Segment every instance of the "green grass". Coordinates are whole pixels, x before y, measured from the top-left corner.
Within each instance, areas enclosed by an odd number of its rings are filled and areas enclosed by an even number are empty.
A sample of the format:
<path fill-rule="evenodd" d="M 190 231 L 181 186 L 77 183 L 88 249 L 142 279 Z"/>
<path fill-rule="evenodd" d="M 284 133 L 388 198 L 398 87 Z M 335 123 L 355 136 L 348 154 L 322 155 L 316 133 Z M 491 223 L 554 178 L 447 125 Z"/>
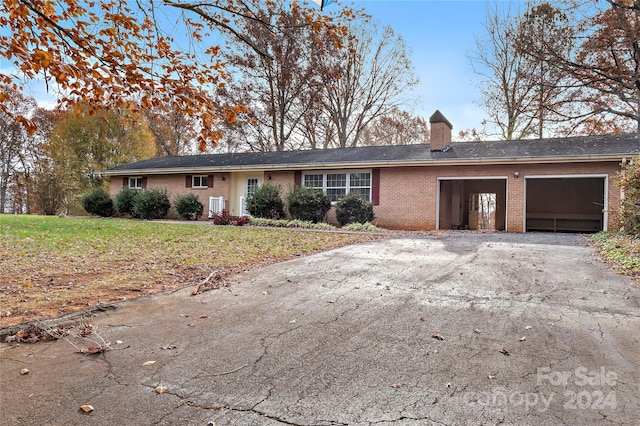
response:
<path fill-rule="evenodd" d="M 213 271 L 219 271 L 223 276 L 261 265 L 366 240 L 365 236 L 325 232 L 244 227 L 216 226 L 209 224 L 185 224 L 118 219 L 73 218 L 21 215 L 0 215 L 0 268 L 3 272 L 0 277 L 0 327 L 22 322 L 28 319 L 46 317 L 92 305 L 100 301 L 112 301 L 197 283 Z"/>
<path fill-rule="evenodd" d="M 640 236 L 617 232 L 601 232 L 593 235 L 591 238 L 594 245 L 603 258 L 615 268 L 618 272 L 632 276 L 640 282 Z"/>

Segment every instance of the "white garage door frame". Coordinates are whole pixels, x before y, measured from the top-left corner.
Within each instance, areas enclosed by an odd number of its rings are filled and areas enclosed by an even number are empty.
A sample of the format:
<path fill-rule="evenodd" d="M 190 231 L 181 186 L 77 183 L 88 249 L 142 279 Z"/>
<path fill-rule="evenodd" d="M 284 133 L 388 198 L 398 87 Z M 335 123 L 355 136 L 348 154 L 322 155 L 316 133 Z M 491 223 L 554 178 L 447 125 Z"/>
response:
<path fill-rule="evenodd" d="M 562 179 L 569 178 L 567 179 L 592 178 L 604 178 L 603 193 L 604 191 L 603 198 L 604 202 L 603 211 L 603 231 L 606 231 L 608 227 L 608 211 L 609 205 L 608 198 L 609 174 L 567 174 L 565 175 L 528 175 L 524 176 L 525 180 L 523 202 L 523 228 L 522 232 L 526 232 L 526 219 L 527 207 L 526 203 L 527 197 L 527 179 Z"/>
<path fill-rule="evenodd" d="M 508 184 L 508 176 L 457 176 L 455 177 L 437 177 L 436 198 L 436 211 L 435 209 L 436 217 L 436 230 L 440 230 L 440 205 L 441 185 L 441 181 L 480 180 L 505 180 L 505 229 L 507 228 L 508 220 L 509 191 Z"/>

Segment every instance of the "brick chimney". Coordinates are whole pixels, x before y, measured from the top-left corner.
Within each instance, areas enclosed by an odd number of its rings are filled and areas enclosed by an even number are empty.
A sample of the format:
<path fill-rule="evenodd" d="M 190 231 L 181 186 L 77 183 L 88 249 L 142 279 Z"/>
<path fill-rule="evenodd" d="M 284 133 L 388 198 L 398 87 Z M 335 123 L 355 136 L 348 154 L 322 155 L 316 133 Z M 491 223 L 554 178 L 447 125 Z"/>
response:
<path fill-rule="evenodd" d="M 431 151 L 444 151 L 451 145 L 451 133 L 453 126 L 438 109 L 437 109 L 429 119 L 431 125 L 430 138 L 430 145 Z"/>

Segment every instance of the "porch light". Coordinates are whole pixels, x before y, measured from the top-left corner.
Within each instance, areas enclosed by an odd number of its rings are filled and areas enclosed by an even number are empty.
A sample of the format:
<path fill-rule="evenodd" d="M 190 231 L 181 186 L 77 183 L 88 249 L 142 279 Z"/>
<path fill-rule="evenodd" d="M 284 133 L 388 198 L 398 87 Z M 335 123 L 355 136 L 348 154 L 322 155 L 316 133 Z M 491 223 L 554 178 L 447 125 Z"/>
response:
<path fill-rule="evenodd" d="M 516 171 L 513 173 L 514 178 L 518 178 L 520 174 L 518 173 L 520 172 Z"/>
<path fill-rule="evenodd" d="M 220 177 L 221 181 L 224 181 L 225 180 L 225 176 L 223 175 Z"/>

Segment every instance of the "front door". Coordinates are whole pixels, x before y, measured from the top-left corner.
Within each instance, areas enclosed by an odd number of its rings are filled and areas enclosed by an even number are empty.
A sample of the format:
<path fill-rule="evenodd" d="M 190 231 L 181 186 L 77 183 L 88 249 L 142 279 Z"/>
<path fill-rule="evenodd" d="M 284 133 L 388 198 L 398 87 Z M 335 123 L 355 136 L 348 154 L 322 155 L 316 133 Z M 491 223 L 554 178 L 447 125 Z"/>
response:
<path fill-rule="evenodd" d="M 240 216 L 248 216 L 251 214 L 247 211 L 246 204 L 246 199 L 251 196 L 255 194 L 259 186 L 259 178 L 247 178 L 245 182 L 243 195 L 240 198 L 240 204 L 239 208 Z"/>

